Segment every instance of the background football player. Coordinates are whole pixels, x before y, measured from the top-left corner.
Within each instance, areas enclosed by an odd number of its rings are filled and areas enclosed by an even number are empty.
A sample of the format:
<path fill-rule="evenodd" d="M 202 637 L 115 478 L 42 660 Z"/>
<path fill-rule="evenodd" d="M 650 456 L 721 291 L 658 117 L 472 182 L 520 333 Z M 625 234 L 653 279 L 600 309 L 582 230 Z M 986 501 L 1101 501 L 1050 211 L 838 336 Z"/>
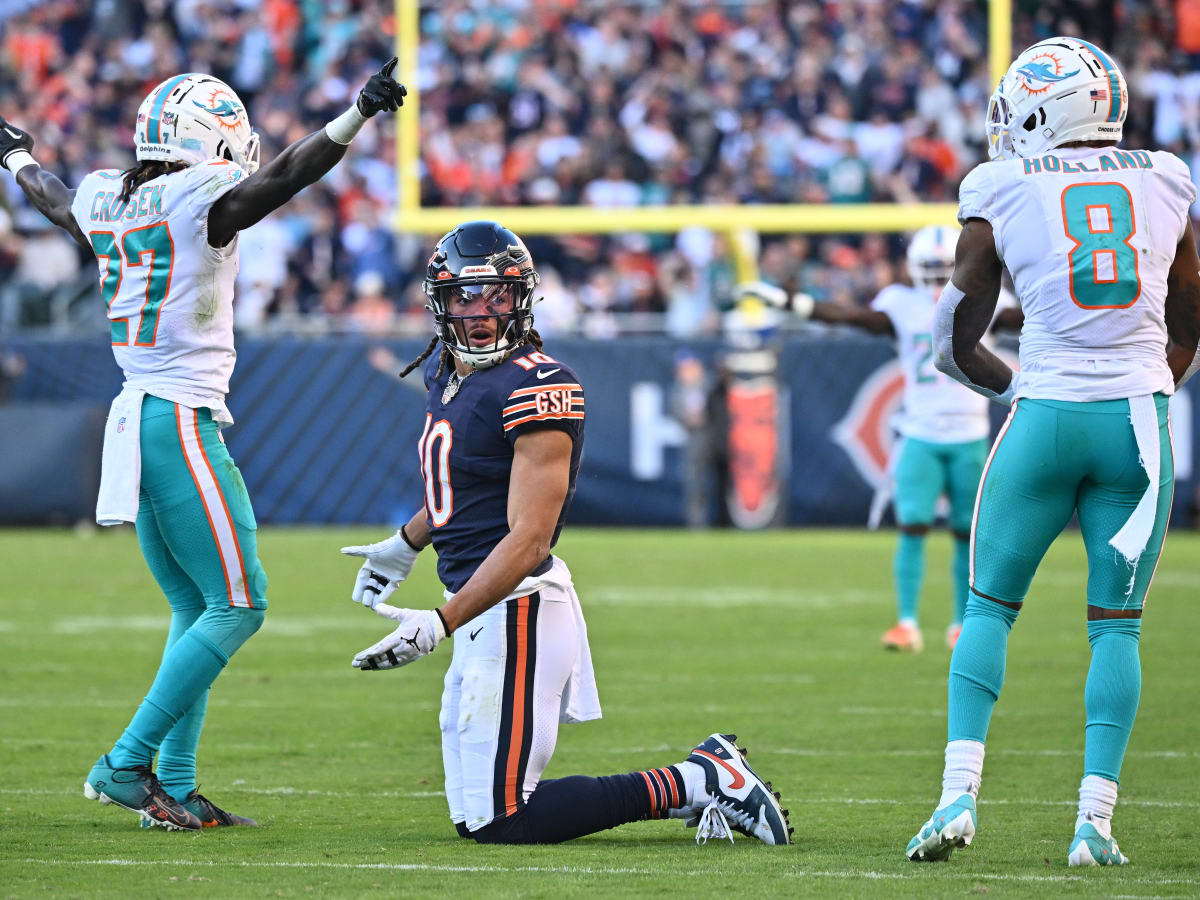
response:
<path fill-rule="evenodd" d="M 574 492 L 584 437 L 585 393 L 571 367 L 543 353 L 531 310 L 539 278 L 525 245 L 514 233 L 494 222 L 476 221 L 460 225 L 441 239 L 430 259 L 424 284 L 435 322 L 435 339 L 402 375 L 423 364 L 428 400 L 418 455 L 425 486 L 425 504 L 393 537 L 369 546 L 343 548 L 343 553 L 365 557 L 351 597 L 400 624 L 391 635 L 353 657 L 353 665 L 365 671 L 401 667 L 433 651 L 450 633 L 456 636 L 441 703 L 440 727 L 449 813 L 460 835 L 485 843 L 556 843 L 632 821 L 670 816 L 694 820 L 704 835 L 727 834 L 730 826 L 770 844 L 790 843 L 790 827 L 776 793 L 749 768 L 732 735 L 713 734 L 682 763 L 629 774 L 540 780 L 554 749 L 559 723 L 600 718 L 600 710 L 582 611 L 566 564 L 552 554 Z M 384 602 L 410 572 L 420 550 L 433 543 L 446 601 L 436 609 L 400 609 Z"/>
<path fill-rule="evenodd" d="M 987 128 L 993 159 L 970 172 L 960 187 L 959 218 L 963 225 L 953 274 L 937 306 L 934 337 L 938 369 L 1011 409 L 986 465 L 972 529 L 971 592 L 962 633 L 950 665 L 947 743 L 942 796 L 933 815 L 906 848 L 912 860 L 940 860 L 973 841 L 987 727 L 1003 682 L 1008 635 L 1028 592 L 1035 570 L 1050 544 L 1076 513 L 1087 553 L 1086 616 L 1092 655 L 1085 688 L 1085 753 L 1075 833 L 1068 850 L 1069 865 L 1118 865 L 1127 861 L 1110 834 L 1121 768 L 1142 687 L 1138 646 L 1143 604 L 1163 545 L 1172 498 L 1173 470 L 1167 413 L 1169 395 L 1200 366 L 1200 266 L 1188 209 L 1197 196 L 1186 165 L 1171 153 L 1116 150 L 1129 104 L 1124 77 L 1108 53 L 1085 41 L 1055 36 L 1018 55 L 992 96 Z M 1025 316 L 1017 374 L 979 343 L 993 315 L 1003 266 L 1011 273 Z"/>
<path fill-rule="evenodd" d="M 956 226 L 927 226 L 912 235 L 906 254 L 911 286 L 898 283 L 886 286 L 866 309 L 816 301 L 803 293 L 788 297 L 782 288 L 760 281 L 737 286 L 737 297 L 755 296 L 776 307 L 790 307 L 798 316 L 826 323 L 847 325 L 894 338 L 904 377 L 903 410 L 893 423 L 902 437 L 890 464 L 894 487 L 894 504 L 899 536 L 894 561 L 898 622 L 882 635 L 881 642 L 888 649 L 919 651 L 925 646 L 917 617 L 924 572 L 925 538 L 935 520 L 937 501 L 944 494 L 949 498 L 949 527 L 955 543 L 952 561 L 952 614 L 945 641 L 952 650 L 959 636 L 968 593 L 968 544 L 975 497 L 985 458 L 990 427 L 986 400 L 964 389 L 933 367 L 932 333 L 935 303 L 953 268 L 955 244 L 959 230 Z M 1019 329 L 1022 317 L 1013 297 L 1007 295 L 993 327 Z"/>
<path fill-rule="evenodd" d="M 33 136 L 0 118 L 0 159 L 37 209 L 98 259 L 102 296 L 108 308 L 113 352 L 125 375 L 125 387 L 113 403 L 106 428 L 97 521 L 106 525 L 135 521 L 141 551 L 173 610 L 166 647 L 155 681 L 124 733 L 86 776 L 85 796 L 138 812 L 143 822 L 173 829 L 256 823 L 224 811 L 196 791 L 196 754 L 210 686 L 235 652 L 261 626 L 267 604 L 267 578 L 257 554 L 255 517 L 241 477 L 218 431 L 233 422 L 225 402 L 234 361 L 233 290 L 238 267 L 238 235 L 330 170 L 369 117 L 400 107 L 406 90 L 391 77 L 395 58 L 369 79 L 353 106 L 322 129 L 296 142 L 259 169 L 259 140 L 236 93 L 219 79 L 197 73 L 179 74 L 159 84 L 141 103 L 134 132 L 137 163 L 129 169 L 92 171 L 73 191 L 35 162 Z"/>

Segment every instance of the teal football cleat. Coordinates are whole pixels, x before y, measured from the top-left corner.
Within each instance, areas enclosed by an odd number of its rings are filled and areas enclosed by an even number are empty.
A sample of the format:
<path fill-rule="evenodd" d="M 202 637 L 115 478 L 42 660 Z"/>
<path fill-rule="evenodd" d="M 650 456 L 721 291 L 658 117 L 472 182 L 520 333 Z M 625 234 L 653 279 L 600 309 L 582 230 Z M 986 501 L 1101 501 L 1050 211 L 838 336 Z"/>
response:
<path fill-rule="evenodd" d="M 935 811 L 928 821 L 907 845 L 906 854 L 911 861 L 946 861 L 955 848 L 970 845 L 976 833 L 977 819 L 975 798 L 965 792 L 953 802 Z"/>
<path fill-rule="evenodd" d="M 84 794 L 88 800 L 97 800 L 102 804 L 114 804 L 138 814 L 144 823 L 160 826 L 169 830 L 193 830 L 202 828 L 202 820 L 169 796 L 149 766 L 113 767 L 106 753 L 98 760 L 85 781 Z"/>
<path fill-rule="evenodd" d="M 1128 863 L 1129 859 L 1122 854 L 1115 840 L 1103 837 L 1091 822 L 1086 822 L 1077 829 L 1069 850 L 1068 861 L 1070 867 L 1121 865 Z"/>
<path fill-rule="evenodd" d="M 790 844 L 793 829 L 789 826 L 788 811 L 780 806 L 778 792 L 774 791 L 770 782 L 764 782 L 749 766 L 745 758 L 746 750 L 736 747 L 736 735 L 713 734 L 693 750 L 686 761 L 700 765 L 705 773 L 705 796 L 697 799 L 694 816 L 689 823 L 701 826 L 696 839 L 731 837 L 729 827 L 771 845 Z"/>

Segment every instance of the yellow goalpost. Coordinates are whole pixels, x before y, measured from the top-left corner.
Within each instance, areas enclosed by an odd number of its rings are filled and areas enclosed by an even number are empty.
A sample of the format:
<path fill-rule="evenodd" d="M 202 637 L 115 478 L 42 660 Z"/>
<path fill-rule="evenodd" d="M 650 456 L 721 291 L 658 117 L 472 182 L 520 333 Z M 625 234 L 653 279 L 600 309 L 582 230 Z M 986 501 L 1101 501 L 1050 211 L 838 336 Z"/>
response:
<path fill-rule="evenodd" d="M 744 239 L 747 232 L 778 233 L 834 233 L 911 231 L 922 226 L 955 221 L 956 207 L 953 203 L 869 204 L 658 205 L 621 208 L 600 208 L 580 206 L 423 207 L 419 189 L 419 133 L 420 99 L 418 90 L 419 0 L 395 0 L 400 79 L 410 90 L 398 117 L 396 156 L 399 201 L 394 216 L 394 228 L 407 233 L 440 234 L 469 219 L 497 219 L 520 234 L 572 234 L 626 232 L 673 232 L 699 225 L 727 235 L 740 278 L 753 278 L 757 265 L 752 249 L 756 242 Z M 997 84 L 1011 62 L 1011 0 L 989 0 L 988 52 L 992 81 Z"/>

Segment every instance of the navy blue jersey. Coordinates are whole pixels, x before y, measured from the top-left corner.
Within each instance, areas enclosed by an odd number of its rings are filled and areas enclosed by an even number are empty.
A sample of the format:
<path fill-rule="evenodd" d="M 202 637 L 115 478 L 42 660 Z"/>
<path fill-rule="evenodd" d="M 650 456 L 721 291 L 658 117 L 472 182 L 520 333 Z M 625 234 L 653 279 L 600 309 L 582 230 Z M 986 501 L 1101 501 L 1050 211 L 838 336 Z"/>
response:
<path fill-rule="evenodd" d="M 550 545 L 556 544 L 574 493 L 584 437 L 584 393 L 573 370 L 530 346 L 521 348 L 505 361 L 493 367 L 475 371 L 460 382 L 457 394 L 444 403 L 442 399 L 454 370 L 452 364 L 436 379 L 439 354 L 434 354 L 425 367 L 424 378 L 428 391 L 426 423 L 418 448 L 425 491 L 426 516 L 437 555 L 439 579 L 450 591 L 459 591 L 494 547 L 509 533 L 507 510 L 510 477 L 516 439 L 528 431 L 550 428 L 568 432 L 573 444 L 568 489 Z M 549 566 L 549 557 L 531 572 L 536 575 Z"/>

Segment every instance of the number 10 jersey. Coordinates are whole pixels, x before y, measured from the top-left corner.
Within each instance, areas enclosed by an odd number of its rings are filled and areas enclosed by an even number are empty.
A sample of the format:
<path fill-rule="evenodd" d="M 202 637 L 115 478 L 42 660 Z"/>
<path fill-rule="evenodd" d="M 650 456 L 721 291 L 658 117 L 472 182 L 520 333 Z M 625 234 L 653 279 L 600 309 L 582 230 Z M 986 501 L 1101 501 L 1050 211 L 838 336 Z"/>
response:
<path fill-rule="evenodd" d="M 224 160 L 211 160 L 149 181 L 136 188 L 127 202 L 120 199 L 122 179 L 120 170 L 99 170 L 84 177 L 72 204 L 72 214 L 98 257 L 102 301 L 106 304 L 113 353 L 126 378 L 127 385 L 191 408 L 209 408 L 219 425 L 233 422 L 224 403 L 235 361 L 233 326 L 234 284 L 238 269 L 236 236 L 225 248 L 212 248 L 208 242 L 208 214 L 214 202 L 244 179 L 243 170 Z"/>
<path fill-rule="evenodd" d="M 1173 379 L 1165 360 L 1166 330 L 1164 311 L 1168 273 L 1196 194 L 1186 164 L 1168 152 L 1078 147 L 1056 149 L 1036 158 L 989 161 L 970 171 L 960 187 L 958 219 L 982 218 L 992 225 L 997 253 L 1011 274 L 1025 317 L 1020 344 L 1021 383 L 1016 396 L 1069 401 L 1108 400 L 1173 390 Z"/>

